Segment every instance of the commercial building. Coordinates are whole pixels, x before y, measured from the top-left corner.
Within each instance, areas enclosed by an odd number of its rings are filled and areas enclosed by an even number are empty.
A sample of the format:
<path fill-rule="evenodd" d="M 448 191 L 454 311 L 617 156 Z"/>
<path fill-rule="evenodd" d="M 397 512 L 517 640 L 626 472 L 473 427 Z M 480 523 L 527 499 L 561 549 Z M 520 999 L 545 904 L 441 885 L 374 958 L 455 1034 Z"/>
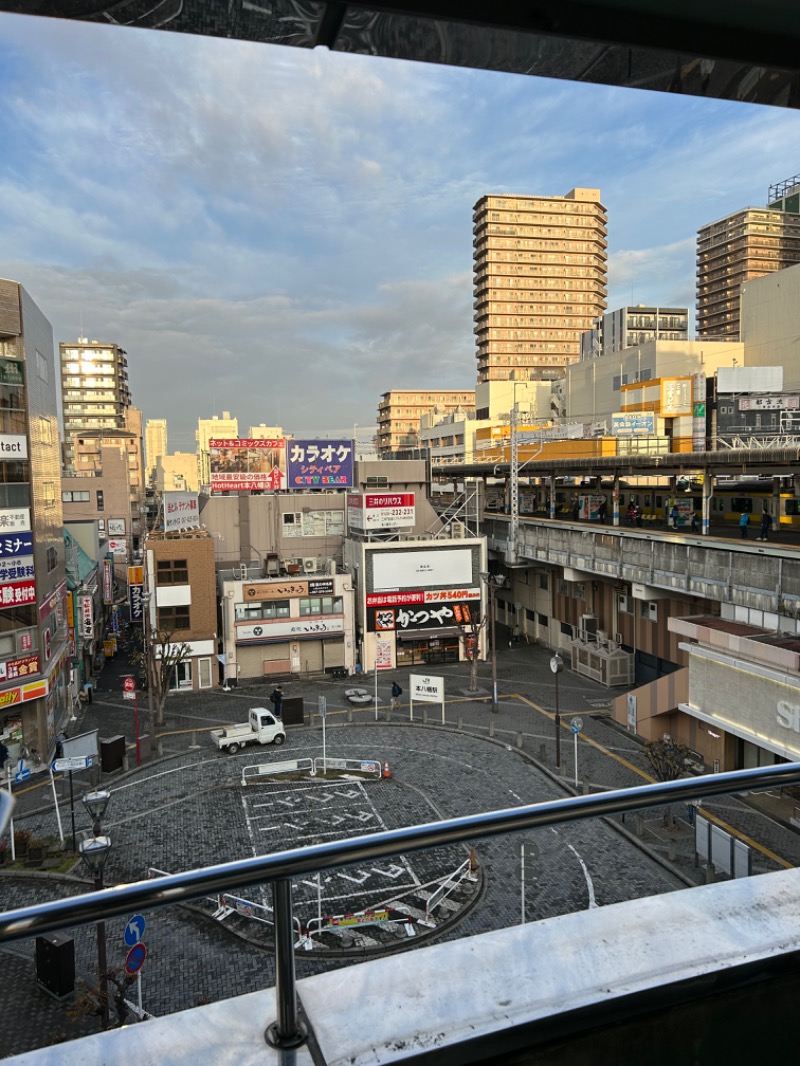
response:
<path fill-rule="evenodd" d="M 171 687 L 179 691 L 205 689 L 215 686 L 219 680 L 219 670 L 217 642 L 217 601 L 214 562 L 214 540 L 205 530 L 181 533 L 150 533 L 145 544 L 144 609 L 146 615 L 144 637 L 157 660 L 168 650 L 186 645 L 185 652 L 175 667 Z"/>
<path fill-rule="evenodd" d="M 74 438 L 74 466 L 66 471 L 62 483 L 63 499 L 66 505 L 81 505 L 78 509 L 70 507 L 70 516 L 85 518 L 92 516 L 100 525 L 101 530 L 117 542 L 112 549 L 116 562 L 124 566 L 140 551 L 146 525 L 144 508 L 145 494 L 142 461 L 141 436 L 131 432 L 85 432 Z"/>
<path fill-rule="evenodd" d="M 197 453 L 189 453 L 178 452 L 170 454 L 163 454 L 158 457 L 154 469 L 154 490 L 160 494 L 166 491 L 186 491 L 195 492 L 199 491 L 198 462 Z"/>
<path fill-rule="evenodd" d="M 420 428 L 423 415 L 459 414 L 472 412 L 475 408 L 475 390 L 390 390 L 383 394 L 378 406 L 378 426 L 377 443 L 378 453 L 381 458 L 399 457 L 410 458 L 418 457 L 420 448 Z"/>
<path fill-rule="evenodd" d="M 145 425 L 145 447 L 146 481 L 147 487 L 153 487 L 157 463 L 159 458 L 167 455 L 168 446 L 167 419 L 149 419 Z"/>
<path fill-rule="evenodd" d="M 689 313 L 687 308 L 645 306 L 641 305 L 631 305 L 603 315 L 596 319 L 591 330 L 581 335 L 581 359 L 594 358 L 655 340 L 666 341 L 685 341 L 689 339 Z"/>
<path fill-rule="evenodd" d="M 564 197 L 485 195 L 474 207 L 474 310 L 479 382 L 507 379 L 515 370 L 518 378 L 542 379 L 559 377 L 566 366 L 579 360 L 581 335 L 605 309 L 607 267 L 606 212 L 597 189 L 574 189 Z"/>
<path fill-rule="evenodd" d="M 54 348 L 51 325 L 25 289 L 15 281 L 0 279 L 0 444 L 0 556 L 3 564 L 0 585 L 0 738 L 14 760 L 26 757 L 32 762 L 47 760 L 54 749 L 54 739 L 71 710 L 68 698 L 70 651 L 67 641 L 67 592 L 60 484 L 60 462 Z"/>
<path fill-rule="evenodd" d="M 64 445 L 64 465 L 68 469 L 73 466 L 75 453 L 74 436 L 84 432 L 123 431 L 131 429 L 127 419 L 127 411 L 131 404 L 128 376 L 127 352 L 115 343 L 106 343 L 81 337 L 75 342 L 63 342 L 59 344 Z"/>
<path fill-rule="evenodd" d="M 701 228 L 697 240 L 697 308 L 696 337 L 739 340 L 741 317 L 740 300 L 742 287 L 751 280 L 784 269 L 800 262 L 800 214 L 777 209 L 749 207 Z"/>

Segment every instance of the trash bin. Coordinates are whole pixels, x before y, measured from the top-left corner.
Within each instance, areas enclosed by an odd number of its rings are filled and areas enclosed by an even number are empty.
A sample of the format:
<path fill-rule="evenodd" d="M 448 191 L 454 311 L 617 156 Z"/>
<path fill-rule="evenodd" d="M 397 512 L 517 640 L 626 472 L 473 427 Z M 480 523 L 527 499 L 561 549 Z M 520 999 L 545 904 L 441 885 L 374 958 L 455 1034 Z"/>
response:
<path fill-rule="evenodd" d="M 101 769 L 103 773 L 112 773 L 122 769 L 126 752 L 126 739 L 122 734 L 114 737 L 99 740 Z"/>
<path fill-rule="evenodd" d="M 61 933 L 51 933 L 36 938 L 36 966 L 37 980 L 40 986 L 56 998 L 62 998 L 72 994 L 75 986 L 75 955 L 73 938 Z"/>
<path fill-rule="evenodd" d="M 285 725 L 304 724 L 304 701 L 302 697 L 285 697 L 282 702 L 281 711 L 281 716 Z"/>

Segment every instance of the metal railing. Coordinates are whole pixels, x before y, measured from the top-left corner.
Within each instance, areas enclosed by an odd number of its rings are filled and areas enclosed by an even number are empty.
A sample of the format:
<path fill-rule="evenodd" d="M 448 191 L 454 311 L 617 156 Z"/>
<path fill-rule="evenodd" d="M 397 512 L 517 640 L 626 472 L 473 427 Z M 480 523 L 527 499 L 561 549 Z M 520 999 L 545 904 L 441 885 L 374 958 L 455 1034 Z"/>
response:
<path fill-rule="evenodd" d="M 272 881 L 275 930 L 275 957 L 277 1020 L 268 1027 L 265 1037 L 272 1046 L 287 1048 L 299 1045 L 307 1038 L 298 1014 L 294 958 L 291 878 L 369 859 L 375 860 L 403 853 L 471 841 L 502 833 L 550 826 L 719 795 L 800 785 L 800 762 L 634 787 L 607 793 L 569 797 L 528 806 L 461 817 L 294 849 L 123 885 L 19 909 L 0 914 L 0 945 L 59 930 L 64 927 L 88 924 L 147 908 L 157 908 L 222 893 L 231 886 L 242 887 Z"/>

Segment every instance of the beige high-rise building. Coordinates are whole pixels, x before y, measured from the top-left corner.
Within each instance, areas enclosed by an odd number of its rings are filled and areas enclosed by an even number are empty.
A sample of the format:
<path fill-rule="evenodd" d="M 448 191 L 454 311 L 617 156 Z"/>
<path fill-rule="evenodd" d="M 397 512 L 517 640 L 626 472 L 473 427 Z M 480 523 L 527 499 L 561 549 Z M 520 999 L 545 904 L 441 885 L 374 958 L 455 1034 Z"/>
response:
<path fill-rule="evenodd" d="M 420 446 L 419 432 L 422 416 L 428 414 L 473 413 L 475 408 L 475 390 L 390 390 L 382 395 L 378 408 L 378 424 L 377 449 L 380 456 L 386 458 L 400 454 L 408 458 L 414 457 Z"/>
<path fill-rule="evenodd" d="M 513 370 L 517 379 L 539 380 L 559 377 L 566 366 L 579 360 L 581 335 L 605 309 L 607 268 L 607 215 L 598 190 L 576 188 L 563 197 L 485 195 L 474 205 L 474 313 L 479 383 L 494 380 L 508 380 Z"/>
<path fill-rule="evenodd" d="M 145 426 L 145 450 L 147 485 L 151 487 L 155 476 L 155 470 L 158 458 L 167 455 L 167 419 L 149 419 Z"/>
<path fill-rule="evenodd" d="M 749 207 L 701 228 L 697 240 L 697 309 L 696 334 L 698 338 L 740 339 L 740 287 L 746 282 L 800 262 L 800 215 L 777 209 Z"/>
<path fill-rule="evenodd" d="M 210 466 L 209 439 L 233 439 L 238 438 L 238 419 L 232 418 L 229 412 L 223 411 L 222 417 L 214 416 L 210 419 L 198 419 L 198 428 L 195 435 L 197 443 L 198 475 L 200 486 L 208 486 L 210 482 Z"/>
<path fill-rule="evenodd" d="M 68 471 L 74 471 L 74 436 L 83 432 L 96 433 L 126 430 L 126 410 L 131 404 L 131 395 L 128 383 L 127 352 L 118 345 L 80 337 L 77 342 L 63 342 L 59 344 L 64 447 L 64 465 Z"/>
<path fill-rule="evenodd" d="M 154 487 L 157 493 L 162 493 L 166 491 L 180 491 L 197 492 L 199 488 L 197 454 L 177 452 L 158 456 L 154 472 Z"/>

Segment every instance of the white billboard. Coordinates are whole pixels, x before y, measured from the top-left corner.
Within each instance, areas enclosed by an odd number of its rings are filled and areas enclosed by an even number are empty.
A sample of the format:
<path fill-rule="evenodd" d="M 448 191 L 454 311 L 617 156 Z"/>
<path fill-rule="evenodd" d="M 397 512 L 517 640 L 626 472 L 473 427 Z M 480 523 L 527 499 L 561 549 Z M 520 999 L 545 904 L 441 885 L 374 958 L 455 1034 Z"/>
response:
<path fill-rule="evenodd" d="M 352 494 L 347 497 L 348 526 L 353 531 L 368 531 L 378 529 L 389 529 L 412 528 L 415 522 L 415 494 L 411 492 L 403 492 L 393 493 L 380 493 Z"/>
<path fill-rule="evenodd" d="M 126 557 L 128 548 L 126 539 L 121 539 L 109 538 L 107 542 L 107 548 L 108 552 L 116 556 L 122 556 Z"/>
<path fill-rule="evenodd" d="M 372 553 L 373 576 L 372 589 L 376 591 L 392 589 L 438 587 L 458 585 L 470 585 L 472 581 L 472 566 L 473 554 L 470 548 L 380 552 Z"/>
<path fill-rule="evenodd" d="M 164 532 L 177 531 L 200 528 L 199 512 L 198 495 L 194 493 L 173 491 L 175 492 L 163 492 L 163 524 Z"/>
<path fill-rule="evenodd" d="M 250 641 L 257 642 L 284 637 L 304 637 L 317 635 L 321 636 L 328 633 L 344 633 L 344 621 L 341 617 L 286 620 L 278 622 L 263 621 L 255 624 L 236 625 L 236 642 L 243 642 Z"/>

